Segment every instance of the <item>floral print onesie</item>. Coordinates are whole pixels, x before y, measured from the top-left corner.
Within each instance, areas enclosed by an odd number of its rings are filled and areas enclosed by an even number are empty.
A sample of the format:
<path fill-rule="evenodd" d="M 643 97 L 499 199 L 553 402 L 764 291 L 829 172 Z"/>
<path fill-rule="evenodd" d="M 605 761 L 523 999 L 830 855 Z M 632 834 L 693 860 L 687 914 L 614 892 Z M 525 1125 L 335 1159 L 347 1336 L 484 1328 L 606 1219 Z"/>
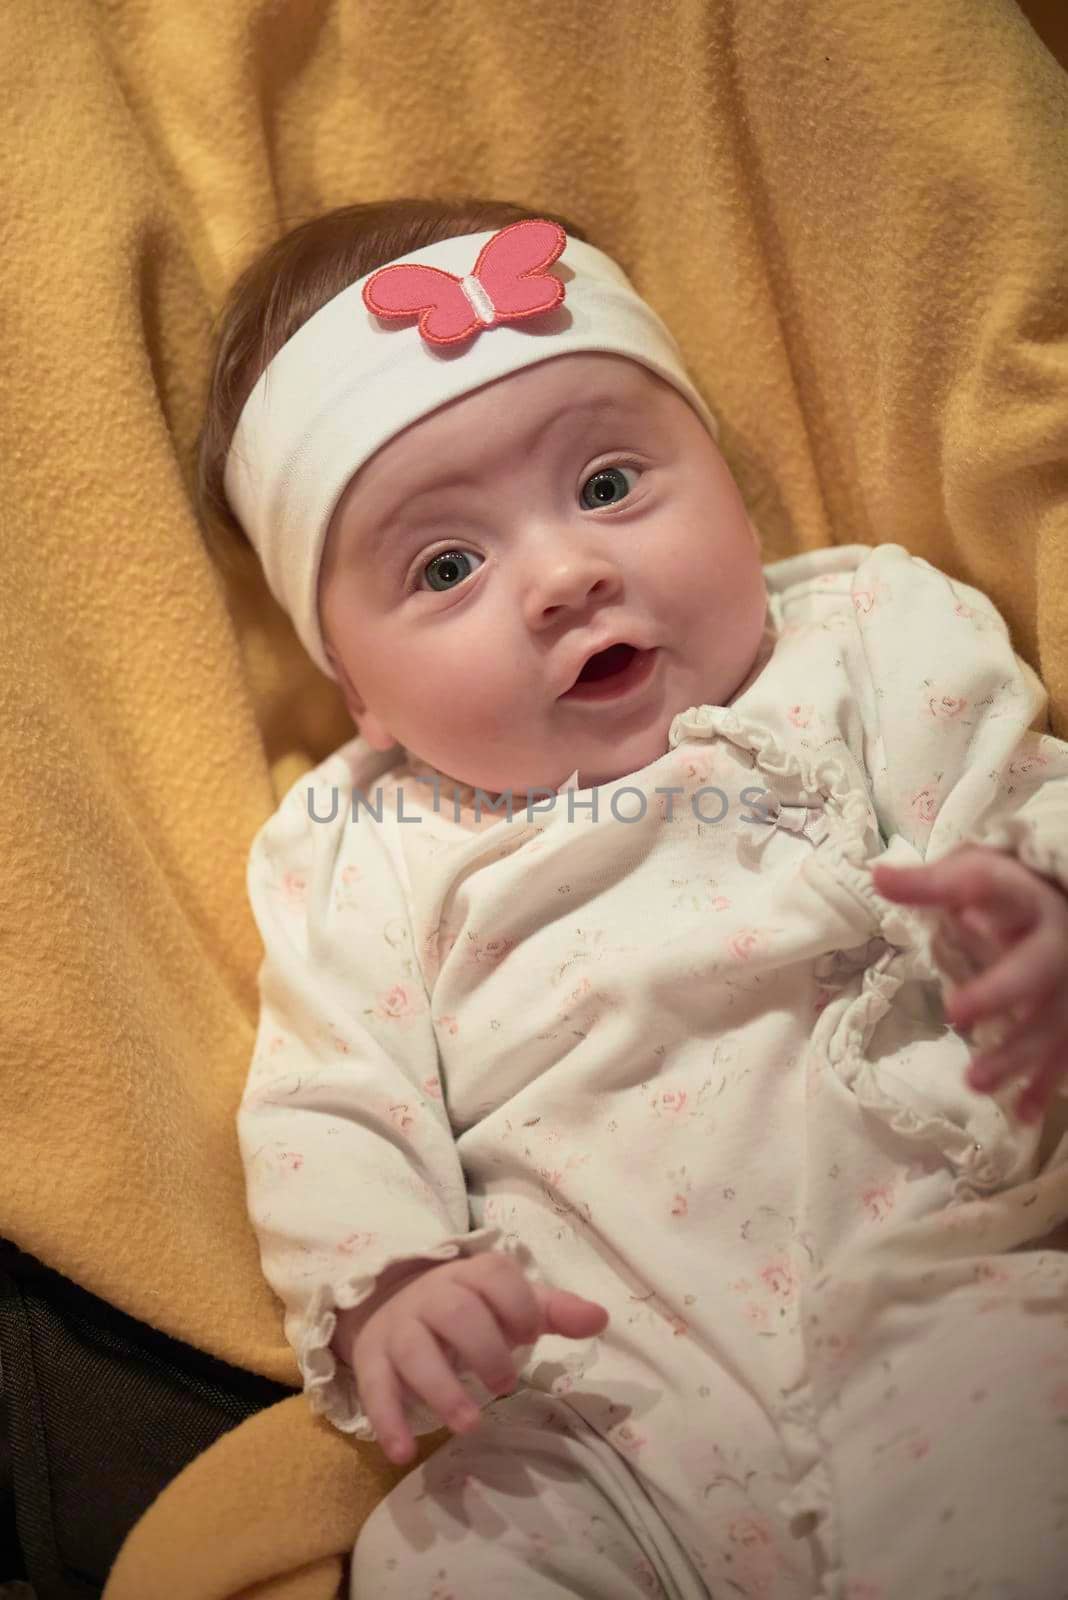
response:
<path fill-rule="evenodd" d="M 1068 746 L 1044 732 L 1045 695 L 988 599 L 895 545 L 825 549 L 768 567 L 770 658 L 730 706 L 698 705 L 675 716 L 664 756 L 617 782 L 478 817 L 409 766 L 354 739 L 292 789 L 252 846 L 248 889 L 265 945 L 258 1040 L 238 1120 L 252 1225 L 314 1408 L 345 1432 L 372 1439 L 352 1374 L 329 1351 L 337 1310 L 364 1301 L 386 1267 L 496 1249 L 515 1253 L 530 1277 L 584 1294 L 609 1309 L 607 1330 L 584 1342 L 549 1335 L 517 1354 L 520 1388 L 502 1400 L 460 1375 L 485 1412 L 478 1431 L 449 1441 L 377 1506 L 356 1543 L 353 1600 L 466 1600 L 473 1595 L 844 1597 L 848 1600 L 1057 1600 L 1068 1598 L 1068 1253 L 1047 1238 L 1068 1219 L 1068 1095 L 1031 1126 L 1013 1118 L 1018 1083 L 991 1098 L 966 1085 L 970 1044 L 945 1023 L 929 921 L 874 892 L 871 865 L 934 860 L 966 840 L 1009 851 L 1068 890 Z M 415 1432 L 441 1425 L 413 1404 Z"/>

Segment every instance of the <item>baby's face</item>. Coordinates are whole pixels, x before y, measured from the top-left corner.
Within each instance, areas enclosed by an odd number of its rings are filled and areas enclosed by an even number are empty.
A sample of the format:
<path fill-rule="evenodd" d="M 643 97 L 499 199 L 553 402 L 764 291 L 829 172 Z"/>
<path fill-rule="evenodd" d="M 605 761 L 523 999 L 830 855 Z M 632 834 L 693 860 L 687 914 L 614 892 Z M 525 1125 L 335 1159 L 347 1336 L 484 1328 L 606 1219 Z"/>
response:
<path fill-rule="evenodd" d="M 608 354 L 575 354 L 540 363 L 451 402 L 398 434 L 362 467 L 341 496 L 328 536 L 319 585 L 321 623 L 351 714 L 372 746 L 386 751 L 396 742 L 452 778 L 494 794 L 560 787 L 576 769 L 583 789 L 637 772 L 664 754 L 673 716 L 695 704 L 724 704 L 745 678 L 758 651 L 767 605 L 760 553 L 736 484 L 702 422 L 679 393 L 639 364 Z M 619 640 L 648 653 L 614 686 L 605 678 L 595 690 L 571 689 L 591 653 Z"/>

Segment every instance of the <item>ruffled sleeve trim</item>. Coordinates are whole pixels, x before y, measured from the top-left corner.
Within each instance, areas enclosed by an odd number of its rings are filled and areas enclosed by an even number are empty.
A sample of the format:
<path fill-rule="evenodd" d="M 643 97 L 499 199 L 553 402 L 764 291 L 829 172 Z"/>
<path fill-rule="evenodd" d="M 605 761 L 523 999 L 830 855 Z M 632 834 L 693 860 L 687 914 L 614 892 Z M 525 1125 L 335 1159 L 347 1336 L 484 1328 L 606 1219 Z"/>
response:
<path fill-rule="evenodd" d="M 498 1228 L 487 1227 L 446 1239 L 426 1249 L 384 1258 L 376 1271 L 318 1286 L 301 1315 L 287 1321 L 286 1335 L 294 1348 L 310 1408 L 343 1432 L 364 1440 L 375 1440 L 375 1432 L 360 1403 L 355 1374 L 329 1348 L 337 1327 L 337 1311 L 354 1308 L 372 1296 L 385 1273 L 396 1267 L 430 1265 L 495 1249 L 517 1256 L 525 1267 L 530 1265 L 530 1255 L 524 1246 L 508 1236 L 503 1238 Z M 436 1431 L 443 1426 L 442 1420 L 424 1405 L 412 1402 L 407 1409 L 407 1422 L 415 1435 Z M 480 1407 L 495 1397 L 471 1374 L 459 1374 L 460 1384 Z"/>
<path fill-rule="evenodd" d="M 867 1053 L 874 1033 L 904 983 L 914 979 L 941 986 L 942 976 L 931 954 L 931 927 L 920 914 L 881 898 L 872 883 L 871 866 L 878 860 L 916 861 L 915 850 L 899 837 L 886 849 L 867 791 L 833 755 L 812 761 L 785 749 L 772 731 L 734 709 L 704 705 L 677 715 L 671 726 L 668 743 L 673 747 L 687 738 L 723 737 L 750 752 L 782 801 L 823 810 L 819 822 L 804 831 L 816 848 L 807 874 L 830 899 L 843 889 L 855 910 L 856 946 L 864 963 L 859 994 L 825 1009 L 823 1042 L 832 1068 L 865 1108 L 898 1134 L 919 1145 L 936 1148 L 957 1173 L 952 1203 L 959 1203 L 1031 1176 L 1043 1127 L 1019 1124 L 1006 1110 L 1019 1093 L 1014 1084 L 995 1097 L 971 1090 L 963 1080 L 957 1085 L 939 1084 L 928 1103 L 906 1083 L 895 1089 L 893 1079 Z M 1026 835 L 1033 860 L 1055 861 L 1058 853 L 1045 836 Z M 855 977 L 859 966 L 846 962 L 837 981 L 834 960 L 827 960 L 828 988 Z"/>

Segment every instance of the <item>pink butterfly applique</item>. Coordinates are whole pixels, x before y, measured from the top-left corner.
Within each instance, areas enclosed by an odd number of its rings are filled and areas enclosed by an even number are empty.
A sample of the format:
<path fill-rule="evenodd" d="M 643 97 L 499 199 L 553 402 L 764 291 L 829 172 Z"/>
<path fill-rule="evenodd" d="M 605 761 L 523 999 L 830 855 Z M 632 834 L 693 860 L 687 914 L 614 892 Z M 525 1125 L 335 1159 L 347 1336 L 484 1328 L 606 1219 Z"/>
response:
<path fill-rule="evenodd" d="M 425 340 L 435 344 L 456 344 L 485 327 L 532 316 L 554 309 L 565 297 L 565 284 L 547 271 L 565 249 L 567 235 L 561 226 L 546 220 L 523 220 L 502 228 L 482 247 L 471 275 L 462 278 L 443 270 L 414 263 L 389 265 L 374 273 L 363 289 L 363 299 L 369 310 L 381 318 L 409 317 L 420 313 L 419 332 Z"/>

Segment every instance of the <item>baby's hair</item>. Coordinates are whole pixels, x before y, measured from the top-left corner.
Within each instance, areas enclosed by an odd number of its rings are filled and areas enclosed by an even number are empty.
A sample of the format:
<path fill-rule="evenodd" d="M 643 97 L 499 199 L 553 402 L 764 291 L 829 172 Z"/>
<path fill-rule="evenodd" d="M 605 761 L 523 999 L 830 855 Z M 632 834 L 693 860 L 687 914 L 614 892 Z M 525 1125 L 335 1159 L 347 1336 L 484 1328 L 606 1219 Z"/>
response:
<path fill-rule="evenodd" d="M 227 558 L 217 539 L 220 529 L 247 544 L 246 536 L 230 510 L 224 491 L 225 460 L 241 412 L 261 373 L 295 332 L 338 293 L 370 272 L 410 252 L 452 237 L 498 229 L 518 220 L 541 217 L 558 222 L 568 234 L 588 243 L 587 235 L 573 223 L 544 207 L 534 210 L 508 202 L 468 197 L 448 200 L 407 198 L 339 207 L 301 223 L 265 249 L 233 283 L 217 320 L 218 342 L 197 449 L 195 491 L 197 507 L 220 557 Z"/>

